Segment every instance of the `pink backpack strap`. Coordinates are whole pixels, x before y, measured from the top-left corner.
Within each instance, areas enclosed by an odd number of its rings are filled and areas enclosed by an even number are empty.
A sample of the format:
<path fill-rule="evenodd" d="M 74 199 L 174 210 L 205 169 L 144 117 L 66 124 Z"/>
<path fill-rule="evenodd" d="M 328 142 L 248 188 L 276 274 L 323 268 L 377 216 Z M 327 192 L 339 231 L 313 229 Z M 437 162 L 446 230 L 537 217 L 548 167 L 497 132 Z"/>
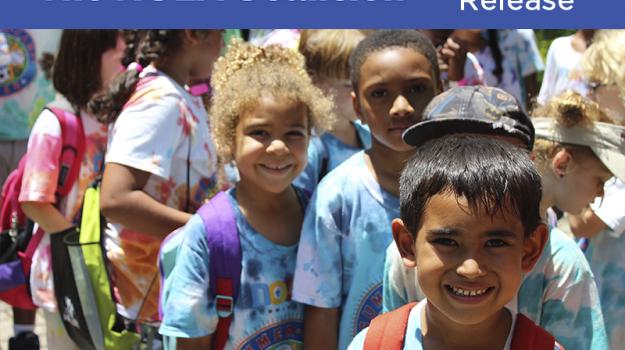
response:
<path fill-rule="evenodd" d="M 516 322 L 512 338 L 511 346 L 510 350 L 554 350 L 555 342 L 555 338 L 549 333 L 522 314 L 518 313 L 517 316 Z"/>
<path fill-rule="evenodd" d="M 57 200 L 67 195 L 78 178 L 85 151 L 85 134 L 80 116 L 56 107 L 47 107 L 57 118 L 61 126 L 62 144 L 62 148 L 59 166 L 59 176 L 56 194 Z"/>
<path fill-rule="evenodd" d="M 364 350 L 398 350 L 402 349 L 404 341 L 406 329 L 410 312 L 417 303 L 413 302 L 405 305 L 393 311 L 379 315 L 370 324 L 367 332 L 364 344 Z"/>

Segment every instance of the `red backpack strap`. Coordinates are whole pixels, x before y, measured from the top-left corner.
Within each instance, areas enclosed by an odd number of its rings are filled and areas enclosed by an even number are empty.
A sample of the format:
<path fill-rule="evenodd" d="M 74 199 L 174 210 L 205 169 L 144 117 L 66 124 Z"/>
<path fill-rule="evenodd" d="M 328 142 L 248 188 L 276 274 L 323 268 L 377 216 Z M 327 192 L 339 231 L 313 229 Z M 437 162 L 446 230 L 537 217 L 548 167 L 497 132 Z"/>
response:
<path fill-rule="evenodd" d="M 400 350 L 403 346 L 407 324 L 410 312 L 417 303 L 413 302 L 405 305 L 393 311 L 382 314 L 373 319 L 368 329 L 365 339 L 364 346 L 364 350 Z"/>
<path fill-rule="evenodd" d="M 209 270 L 210 283 L 209 290 L 215 301 L 217 313 L 219 318 L 216 331 L 213 335 L 213 349 L 219 350 L 223 349 L 227 341 L 231 322 L 233 318 L 234 304 L 239 292 L 242 266 L 241 262 L 242 258 L 238 230 L 236 224 L 236 217 L 228 195 L 224 192 L 220 192 L 197 211 L 204 223 L 210 255 Z"/>
<path fill-rule="evenodd" d="M 56 194 L 57 200 L 66 196 L 69 192 L 78 178 L 80 171 L 80 166 L 84 157 L 85 149 L 85 136 L 81 118 L 79 116 L 60 108 L 47 106 L 47 107 L 57 118 L 61 127 L 62 147 L 59 166 L 59 174 Z"/>
<path fill-rule="evenodd" d="M 555 338 L 549 333 L 522 314 L 518 313 L 517 316 L 516 322 L 512 338 L 510 350 L 553 350 L 555 345 Z"/>

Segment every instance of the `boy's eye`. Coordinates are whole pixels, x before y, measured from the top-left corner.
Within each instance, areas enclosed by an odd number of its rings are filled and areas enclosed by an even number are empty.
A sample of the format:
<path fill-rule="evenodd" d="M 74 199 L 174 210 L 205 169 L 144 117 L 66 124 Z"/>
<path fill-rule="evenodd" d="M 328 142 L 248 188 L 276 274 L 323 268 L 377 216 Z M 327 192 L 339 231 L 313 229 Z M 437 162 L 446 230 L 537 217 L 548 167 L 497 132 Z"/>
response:
<path fill-rule="evenodd" d="M 455 240 L 448 238 L 437 238 L 432 241 L 433 244 L 447 246 L 458 246 L 458 244 Z"/>
<path fill-rule="evenodd" d="M 413 85 L 410 89 L 410 93 L 421 93 L 425 91 L 426 90 L 426 86 L 422 84 L 416 84 L 418 85 Z"/>
<path fill-rule="evenodd" d="M 504 240 L 498 239 L 489 239 L 485 244 L 486 247 L 493 247 L 491 248 L 503 247 L 507 245 L 507 244 Z"/>
<path fill-rule="evenodd" d="M 388 94 L 387 90 L 383 89 L 376 89 L 371 92 L 371 97 L 375 98 L 379 98 L 387 96 Z"/>
<path fill-rule="evenodd" d="M 289 131 L 287 134 L 287 136 L 294 137 L 304 137 L 305 135 L 305 133 L 301 131 L 297 130 L 293 130 L 295 131 Z"/>

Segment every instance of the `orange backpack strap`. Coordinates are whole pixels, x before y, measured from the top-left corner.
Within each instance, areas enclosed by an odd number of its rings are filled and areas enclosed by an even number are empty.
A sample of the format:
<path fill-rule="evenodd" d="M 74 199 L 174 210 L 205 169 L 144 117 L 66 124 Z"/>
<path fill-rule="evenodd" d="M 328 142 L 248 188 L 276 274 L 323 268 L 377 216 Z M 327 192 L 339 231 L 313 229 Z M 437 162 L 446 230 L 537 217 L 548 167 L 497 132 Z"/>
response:
<path fill-rule="evenodd" d="M 364 350 L 400 350 L 403 345 L 408 320 L 410 312 L 417 303 L 413 302 L 405 305 L 393 311 L 382 314 L 373 319 L 368 329 L 365 339 L 364 346 Z"/>
<path fill-rule="evenodd" d="M 511 346 L 510 350 L 554 350 L 555 342 L 555 338 L 549 333 L 522 314 L 518 313 L 517 316 L 515 327 L 512 338 Z"/>

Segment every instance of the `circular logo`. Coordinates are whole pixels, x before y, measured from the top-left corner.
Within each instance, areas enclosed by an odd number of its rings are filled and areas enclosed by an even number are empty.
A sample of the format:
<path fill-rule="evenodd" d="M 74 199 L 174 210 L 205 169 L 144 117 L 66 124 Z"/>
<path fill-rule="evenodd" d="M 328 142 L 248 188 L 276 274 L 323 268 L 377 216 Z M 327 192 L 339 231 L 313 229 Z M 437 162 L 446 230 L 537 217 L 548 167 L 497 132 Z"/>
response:
<path fill-rule="evenodd" d="M 9 29 L 0 31 L 0 96 L 7 96 L 15 93 L 21 90 L 33 81 L 36 73 L 36 66 L 35 45 L 33 39 L 25 30 L 19 29 Z"/>
<path fill-rule="evenodd" d="M 364 297 L 356 311 L 355 317 L 356 321 L 354 324 L 353 336 L 356 336 L 360 331 L 369 326 L 370 322 L 382 312 L 382 299 L 383 293 L 382 284 L 380 283 L 373 286 Z"/>

